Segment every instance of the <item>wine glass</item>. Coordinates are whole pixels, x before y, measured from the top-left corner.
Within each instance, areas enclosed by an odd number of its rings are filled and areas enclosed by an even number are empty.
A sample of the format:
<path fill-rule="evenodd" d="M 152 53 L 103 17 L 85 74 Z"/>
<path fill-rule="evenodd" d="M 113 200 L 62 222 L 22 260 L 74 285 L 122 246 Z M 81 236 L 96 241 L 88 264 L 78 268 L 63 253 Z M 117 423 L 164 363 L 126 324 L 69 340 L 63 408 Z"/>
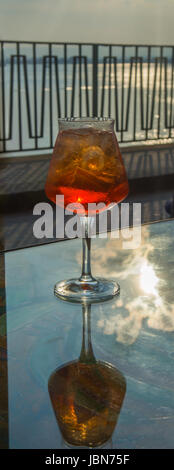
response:
<path fill-rule="evenodd" d="M 78 210 L 78 214 L 80 218 L 82 231 L 82 271 L 81 276 L 77 279 L 64 280 L 57 283 L 54 289 L 55 295 L 65 300 L 80 302 L 84 299 L 99 301 L 110 299 L 115 295 L 119 293 L 120 287 L 116 281 L 93 277 L 91 271 L 90 255 L 91 241 L 88 229 L 96 213 L 96 209 L 95 204 L 104 203 L 104 208 L 116 204 L 124 199 L 128 193 L 128 182 L 123 162 L 114 130 L 114 120 L 109 118 L 67 118 L 63 119 L 59 119 L 59 132 L 56 141 L 48 173 L 45 189 L 46 194 L 49 199 L 56 203 L 58 199 L 56 196 L 60 195 L 64 197 L 64 207 L 68 207 L 70 211 Z M 105 209 L 99 208 L 98 212 Z"/>
<path fill-rule="evenodd" d="M 48 382 L 48 389 L 52 405 L 58 425 L 65 443 L 69 446 L 88 447 L 102 447 L 109 442 L 116 426 L 123 403 L 126 391 L 126 381 L 122 373 L 110 363 L 98 360 L 94 356 L 91 338 L 91 304 L 84 302 L 82 304 L 83 319 L 82 342 L 81 352 L 79 358 L 57 368 L 50 376 Z"/>

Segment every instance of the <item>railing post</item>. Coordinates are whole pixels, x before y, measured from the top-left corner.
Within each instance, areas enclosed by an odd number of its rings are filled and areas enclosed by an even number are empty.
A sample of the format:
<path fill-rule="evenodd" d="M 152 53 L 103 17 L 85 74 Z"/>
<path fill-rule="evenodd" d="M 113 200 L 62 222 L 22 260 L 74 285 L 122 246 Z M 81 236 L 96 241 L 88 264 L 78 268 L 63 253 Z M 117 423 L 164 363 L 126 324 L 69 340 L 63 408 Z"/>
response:
<path fill-rule="evenodd" d="M 93 117 L 97 117 L 98 115 L 98 46 L 99 45 L 95 44 L 93 46 L 93 100 L 92 113 Z"/>

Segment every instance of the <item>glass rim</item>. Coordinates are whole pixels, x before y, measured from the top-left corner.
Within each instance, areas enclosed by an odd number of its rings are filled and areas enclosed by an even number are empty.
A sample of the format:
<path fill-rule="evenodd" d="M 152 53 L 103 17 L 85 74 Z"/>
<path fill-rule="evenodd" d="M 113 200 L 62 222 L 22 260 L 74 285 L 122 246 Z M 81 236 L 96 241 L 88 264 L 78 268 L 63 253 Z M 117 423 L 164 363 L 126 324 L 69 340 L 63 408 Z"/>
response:
<path fill-rule="evenodd" d="M 113 118 L 107 117 L 66 117 L 64 118 L 58 118 L 58 122 L 85 122 L 107 122 L 114 123 L 115 120 Z"/>

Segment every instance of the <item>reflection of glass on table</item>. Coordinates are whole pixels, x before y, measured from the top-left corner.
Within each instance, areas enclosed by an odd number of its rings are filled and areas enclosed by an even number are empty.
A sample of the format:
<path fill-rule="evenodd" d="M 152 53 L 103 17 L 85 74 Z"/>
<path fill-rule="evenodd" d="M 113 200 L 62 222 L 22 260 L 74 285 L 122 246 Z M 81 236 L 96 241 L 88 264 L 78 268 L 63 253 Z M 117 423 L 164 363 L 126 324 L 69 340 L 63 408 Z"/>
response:
<path fill-rule="evenodd" d="M 53 372 L 49 378 L 48 387 L 51 400 L 58 424 L 65 442 L 71 446 L 86 447 L 93 447 L 102 446 L 110 440 L 119 416 L 126 390 L 126 384 L 125 379 L 121 372 L 113 366 L 111 364 L 97 360 L 94 355 L 91 342 L 91 331 L 90 316 L 91 306 L 84 303 L 82 307 L 83 311 L 83 336 L 81 352 L 79 359 L 66 364 L 60 367 Z"/>

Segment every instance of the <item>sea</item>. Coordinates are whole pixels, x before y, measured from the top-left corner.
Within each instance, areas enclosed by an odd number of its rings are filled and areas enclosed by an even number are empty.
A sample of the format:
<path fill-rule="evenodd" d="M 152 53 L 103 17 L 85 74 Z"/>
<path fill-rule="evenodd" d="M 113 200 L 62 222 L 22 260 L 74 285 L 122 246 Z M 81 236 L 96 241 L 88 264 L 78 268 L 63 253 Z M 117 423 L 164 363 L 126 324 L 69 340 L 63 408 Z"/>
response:
<path fill-rule="evenodd" d="M 46 152 L 53 147 L 58 131 L 58 118 L 68 116 L 92 116 L 93 110 L 93 80 L 92 45 L 67 45 L 66 50 L 67 58 L 66 73 L 64 63 L 65 45 L 49 45 L 43 44 L 37 45 L 21 43 L 5 43 L 3 47 L 3 62 L 1 57 L 0 80 L 1 84 L 0 103 L 0 128 L 1 138 L 3 134 L 3 118 L 5 123 L 5 151 L 11 153 L 19 151 L 20 147 L 23 152 L 37 152 L 41 151 Z M 100 45 L 98 49 L 97 84 L 97 115 L 115 118 L 115 128 L 118 141 L 123 145 L 133 145 L 142 143 L 172 142 L 174 137 L 174 78 L 173 47 L 166 47 L 130 46 L 124 47 L 124 67 L 123 63 L 123 46 L 112 46 Z M 4 90 L 4 114 L 2 117 L 3 107 L 2 90 Z M 35 53 L 35 68 L 32 62 Z M 79 54 L 81 55 L 81 65 L 80 67 Z M 3 143 L 0 150 L 4 152 Z M 16 57 L 20 54 L 20 60 Z M 4 66 L 2 72 L 2 62 Z"/>

